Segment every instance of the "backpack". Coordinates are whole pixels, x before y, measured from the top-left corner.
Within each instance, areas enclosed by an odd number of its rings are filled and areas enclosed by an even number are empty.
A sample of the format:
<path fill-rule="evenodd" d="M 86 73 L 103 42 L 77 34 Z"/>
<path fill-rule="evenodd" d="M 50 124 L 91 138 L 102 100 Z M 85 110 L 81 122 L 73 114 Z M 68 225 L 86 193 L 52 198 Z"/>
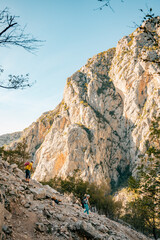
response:
<path fill-rule="evenodd" d="M 87 197 L 83 197 L 82 201 L 81 199 L 82 208 L 84 208 L 84 204 L 86 204 L 87 203 L 86 198 Z"/>
<path fill-rule="evenodd" d="M 27 160 L 27 163 L 26 161 L 24 165 L 25 167 L 29 165 L 30 164 Z"/>

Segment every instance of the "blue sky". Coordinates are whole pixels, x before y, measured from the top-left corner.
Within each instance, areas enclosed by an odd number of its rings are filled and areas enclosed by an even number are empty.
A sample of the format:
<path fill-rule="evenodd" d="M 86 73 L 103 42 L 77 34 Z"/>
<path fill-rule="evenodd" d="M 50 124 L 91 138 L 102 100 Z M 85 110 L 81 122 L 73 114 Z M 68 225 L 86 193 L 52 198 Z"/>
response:
<path fill-rule="evenodd" d="M 160 0 L 124 0 L 123 4 L 120 0 L 112 0 L 111 2 L 114 12 L 110 8 L 105 8 L 101 11 L 95 9 L 101 5 L 97 0 L 4 0 L 0 0 L 0 9 L 4 9 L 7 6 L 12 14 L 20 16 L 18 20 L 22 26 L 26 25 L 26 32 L 32 34 L 38 39 L 45 40 L 44 44 L 35 55 L 28 53 L 24 49 L 15 47 L 9 48 L 0 48 L 0 65 L 4 67 L 5 71 L 4 77 L 10 74 L 22 74 L 29 73 L 31 81 L 37 80 L 35 85 L 28 89 L 24 90 L 10 90 L 0 89 L 0 134 L 9 133 L 21 130 L 28 126 L 39 117 L 42 113 L 55 108 L 58 103 L 62 100 L 64 87 L 66 83 L 66 79 L 85 64 L 87 59 L 100 52 L 105 51 L 110 48 L 116 47 L 117 43 L 123 36 L 131 33 L 135 29 L 131 27 L 134 21 L 140 24 L 142 15 L 137 9 L 143 8 L 146 11 L 146 5 L 153 8 L 156 15 L 159 15 L 160 4 Z"/>

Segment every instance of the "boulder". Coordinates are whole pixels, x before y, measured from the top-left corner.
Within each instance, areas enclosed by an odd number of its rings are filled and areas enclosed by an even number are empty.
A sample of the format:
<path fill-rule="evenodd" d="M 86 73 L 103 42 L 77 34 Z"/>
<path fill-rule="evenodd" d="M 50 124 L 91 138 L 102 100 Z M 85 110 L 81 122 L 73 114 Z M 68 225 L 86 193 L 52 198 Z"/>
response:
<path fill-rule="evenodd" d="M 46 197 L 46 190 L 43 188 L 38 188 L 40 189 L 35 188 L 34 190 L 34 188 L 30 188 L 30 191 L 33 193 L 34 199 L 45 199 Z"/>
<path fill-rule="evenodd" d="M 103 239 L 102 237 L 98 232 L 92 225 L 91 223 L 87 223 L 84 221 L 78 221 L 75 225 L 77 232 L 79 232 L 79 234 L 83 236 L 83 235 L 87 237 L 88 238 L 95 239 L 99 240 L 97 239 Z"/>
<path fill-rule="evenodd" d="M 50 198 L 52 198 L 54 194 L 59 193 L 54 189 L 52 188 L 48 185 L 47 185 L 42 186 L 45 188 L 46 192 L 46 196 Z"/>
<path fill-rule="evenodd" d="M 20 178 L 22 179 L 25 178 L 25 173 L 19 169 L 17 168 L 15 168 L 14 171 L 15 175 Z"/>

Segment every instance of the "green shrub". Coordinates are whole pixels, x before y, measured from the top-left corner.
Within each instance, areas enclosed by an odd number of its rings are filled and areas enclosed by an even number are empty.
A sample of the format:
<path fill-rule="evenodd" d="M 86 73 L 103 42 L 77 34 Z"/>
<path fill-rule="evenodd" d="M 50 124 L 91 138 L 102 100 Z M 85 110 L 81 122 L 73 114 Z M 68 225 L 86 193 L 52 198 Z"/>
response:
<path fill-rule="evenodd" d="M 137 168 L 137 178 L 131 177 L 129 181 L 129 191 L 133 191 L 136 193 L 137 197 L 127 204 L 126 213 L 122 218 L 129 223 L 137 229 L 148 235 L 153 235 L 154 239 L 157 239 L 160 234 L 160 143 L 160 116 L 158 117 L 154 117 L 153 121 L 151 122 L 150 131 L 149 137 L 146 146 L 146 150 L 145 154 Z"/>
<path fill-rule="evenodd" d="M 96 207 L 99 213 L 104 214 L 109 217 L 113 219 L 118 218 L 120 214 L 122 205 L 120 202 L 115 202 L 113 198 L 114 197 L 110 195 L 111 190 L 110 188 L 110 184 L 107 182 L 103 182 L 102 184 L 98 185 L 95 183 L 91 183 L 87 181 L 85 181 L 81 178 L 79 176 L 79 172 L 77 169 L 72 176 L 68 176 L 65 180 L 60 177 L 56 177 L 47 182 L 42 182 L 42 184 L 47 184 L 52 187 L 58 191 L 62 193 L 69 193 L 67 194 L 73 193 L 74 197 L 82 199 L 85 193 L 90 195 L 90 199 L 89 199 L 91 207 Z"/>
<path fill-rule="evenodd" d="M 22 140 L 24 141 L 17 143 L 17 145 L 15 149 L 8 149 L 8 150 L 3 147 L 0 148 L 0 155 L 2 159 L 2 160 L 7 161 L 11 164 L 12 164 L 16 163 L 20 169 L 24 170 L 24 164 L 27 160 L 31 158 L 31 157 L 28 151 L 27 152 L 27 147 L 28 147 L 25 139 Z"/>

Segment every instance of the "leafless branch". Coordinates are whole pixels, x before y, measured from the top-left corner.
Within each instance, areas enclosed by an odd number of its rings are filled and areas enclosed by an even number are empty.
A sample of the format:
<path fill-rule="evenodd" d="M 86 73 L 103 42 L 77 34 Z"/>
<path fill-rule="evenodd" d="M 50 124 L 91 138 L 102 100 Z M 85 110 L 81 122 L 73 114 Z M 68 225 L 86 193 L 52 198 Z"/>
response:
<path fill-rule="evenodd" d="M 110 2 L 111 4 L 111 0 L 98 0 L 99 2 L 104 3 L 104 4 L 99 7 L 93 10 L 101 10 L 105 7 L 109 7 L 114 13 L 114 10 L 111 5 Z M 121 2 L 124 2 L 124 0 L 121 0 Z"/>
<path fill-rule="evenodd" d="M 41 46 L 44 41 L 39 40 L 34 37 L 30 34 L 26 34 L 25 31 L 25 27 L 22 28 L 18 23 L 18 16 L 12 15 L 10 13 L 7 7 L 4 10 L 0 11 L 0 47 L 4 47 L 15 46 L 21 47 L 27 51 L 33 53 Z M 29 82 L 29 74 L 25 74 L 27 75 L 9 75 L 7 79 L 0 82 L 0 88 L 9 89 L 24 89 L 28 87 L 30 87 L 34 84 Z M 0 74 L 2 74 L 4 70 L 0 65 Z"/>
<path fill-rule="evenodd" d="M 13 16 L 10 14 L 8 8 L 5 8 L 4 10 L 0 12 L 0 47 L 5 47 L 13 45 L 14 46 L 18 46 L 23 48 L 27 51 L 34 53 L 42 44 L 44 41 L 39 40 L 34 37 L 30 34 L 26 34 L 25 31 L 25 27 L 23 28 L 21 28 L 17 21 L 18 16 L 13 15 Z"/>

